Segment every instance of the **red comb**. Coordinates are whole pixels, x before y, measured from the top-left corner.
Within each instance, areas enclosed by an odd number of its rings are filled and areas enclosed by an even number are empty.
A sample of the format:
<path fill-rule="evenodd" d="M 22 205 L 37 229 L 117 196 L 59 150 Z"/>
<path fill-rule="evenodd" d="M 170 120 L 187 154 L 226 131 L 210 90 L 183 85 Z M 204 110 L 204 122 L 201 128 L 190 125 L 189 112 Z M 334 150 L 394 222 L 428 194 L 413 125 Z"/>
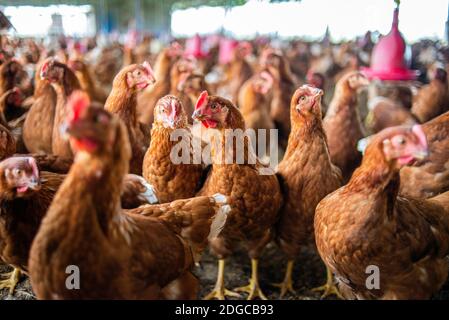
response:
<path fill-rule="evenodd" d="M 33 173 L 36 176 L 34 177 L 39 177 L 39 170 L 35 159 L 31 157 L 29 157 L 28 160 L 29 165 L 32 167 Z"/>
<path fill-rule="evenodd" d="M 207 91 L 203 91 L 200 95 L 195 106 L 195 109 L 198 109 L 203 106 L 206 102 L 208 98 L 208 93 Z"/>
<path fill-rule="evenodd" d="M 154 78 L 155 79 L 154 71 L 153 70 L 149 62 L 145 61 L 142 64 L 142 65 L 145 69 L 149 75 L 150 76 Z"/>
<path fill-rule="evenodd" d="M 412 132 L 417 136 L 422 146 L 426 148 L 428 147 L 427 140 L 426 136 L 423 130 L 421 125 L 414 125 L 412 128 Z"/>
<path fill-rule="evenodd" d="M 174 119 L 178 114 L 178 108 L 177 103 L 175 99 L 172 99 L 171 102 L 171 117 Z"/>
<path fill-rule="evenodd" d="M 40 73 L 41 78 L 43 78 L 44 74 L 48 71 L 49 65 L 49 64 L 51 60 L 48 60 L 42 65 Z"/>
<path fill-rule="evenodd" d="M 90 100 L 88 95 L 84 92 L 80 90 L 78 90 L 73 92 L 69 98 L 67 103 L 67 107 L 68 107 L 70 111 L 71 109 L 73 114 L 69 115 L 69 121 L 75 121 L 79 119 L 84 110 L 88 108 L 90 104 Z"/>

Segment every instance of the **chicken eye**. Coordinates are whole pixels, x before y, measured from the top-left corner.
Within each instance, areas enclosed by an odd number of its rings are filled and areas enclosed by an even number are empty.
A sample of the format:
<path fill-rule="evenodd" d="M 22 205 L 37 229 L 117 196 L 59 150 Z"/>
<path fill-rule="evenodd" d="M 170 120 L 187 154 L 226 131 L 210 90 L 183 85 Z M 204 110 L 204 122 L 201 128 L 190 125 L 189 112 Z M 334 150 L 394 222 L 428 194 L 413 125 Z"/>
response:
<path fill-rule="evenodd" d="M 405 138 L 402 136 L 398 136 L 395 140 L 396 144 L 400 145 L 404 145 L 406 142 Z"/>
<path fill-rule="evenodd" d="M 306 100 L 306 96 L 302 95 L 304 96 L 300 96 L 299 100 L 301 101 L 305 101 Z"/>
<path fill-rule="evenodd" d="M 94 122 L 97 123 L 102 123 L 107 122 L 108 118 L 103 114 L 99 113 L 101 114 L 96 114 L 94 117 Z"/>
<path fill-rule="evenodd" d="M 137 70 L 136 74 L 137 76 L 141 76 L 141 71 L 139 70 Z"/>
<path fill-rule="evenodd" d="M 217 109 L 217 105 L 215 104 L 213 104 L 209 107 L 213 110 L 216 110 Z"/>

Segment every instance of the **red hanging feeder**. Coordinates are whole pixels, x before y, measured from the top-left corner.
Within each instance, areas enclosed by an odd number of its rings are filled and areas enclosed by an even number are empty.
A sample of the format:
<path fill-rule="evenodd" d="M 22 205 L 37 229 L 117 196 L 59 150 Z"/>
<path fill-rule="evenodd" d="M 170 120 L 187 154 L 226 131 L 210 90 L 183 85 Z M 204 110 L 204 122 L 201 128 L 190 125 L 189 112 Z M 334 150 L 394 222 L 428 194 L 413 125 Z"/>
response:
<path fill-rule="evenodd" d="M 371 79 L 375 79 L 397 81 L 415 80 L 419 74 L 419 72 L 415 70 L 411 70 L 407 68 L 404 58 L 404 54 L 406 49 L 406 44 L 398 28 L 399 20 L 399 6 L 395 9 L 394 14 L 392 28 L 388 35 L 381 38 L 374 48 L 371 61 L 371 66 L 368 68 L 362 68 L 362 71 Z"/>

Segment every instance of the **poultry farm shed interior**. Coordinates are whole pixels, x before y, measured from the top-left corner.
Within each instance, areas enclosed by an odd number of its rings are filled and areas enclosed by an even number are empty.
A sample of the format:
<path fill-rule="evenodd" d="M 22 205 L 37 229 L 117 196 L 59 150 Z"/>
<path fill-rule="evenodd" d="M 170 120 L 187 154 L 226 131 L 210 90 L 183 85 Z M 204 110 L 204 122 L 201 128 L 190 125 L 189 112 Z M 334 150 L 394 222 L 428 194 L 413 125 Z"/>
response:
<path fill-rule="evenodd" d="M 170 0 L 166 1 L 146 0 L 0 0 L 0 298 L 10 300 L 59 299 L 156 299 L 179 300 L 202 299 L 274 300 L 365 299 L 449 299 L 449 0 L 434 0 L 431 4 L 412 0 Z"/>

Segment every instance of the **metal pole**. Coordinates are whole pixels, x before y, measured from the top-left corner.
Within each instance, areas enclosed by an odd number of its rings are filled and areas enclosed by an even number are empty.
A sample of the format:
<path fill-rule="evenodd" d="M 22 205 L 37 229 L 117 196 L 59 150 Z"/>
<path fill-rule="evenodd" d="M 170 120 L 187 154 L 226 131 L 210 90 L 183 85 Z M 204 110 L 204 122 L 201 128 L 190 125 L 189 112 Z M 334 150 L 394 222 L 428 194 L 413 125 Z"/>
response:
<path fill-rule="evenodd" d="M 446 23 L 446 42 L 449 43 L 449 0 L 448 2 L 448 17 Z"/>
<path fill-rule="evenodd" d="M 135 12 L 135 26 L 137 31 L 141 31 L 142 29 L 142 4 L 141 0 L 134 0 Z"/>

